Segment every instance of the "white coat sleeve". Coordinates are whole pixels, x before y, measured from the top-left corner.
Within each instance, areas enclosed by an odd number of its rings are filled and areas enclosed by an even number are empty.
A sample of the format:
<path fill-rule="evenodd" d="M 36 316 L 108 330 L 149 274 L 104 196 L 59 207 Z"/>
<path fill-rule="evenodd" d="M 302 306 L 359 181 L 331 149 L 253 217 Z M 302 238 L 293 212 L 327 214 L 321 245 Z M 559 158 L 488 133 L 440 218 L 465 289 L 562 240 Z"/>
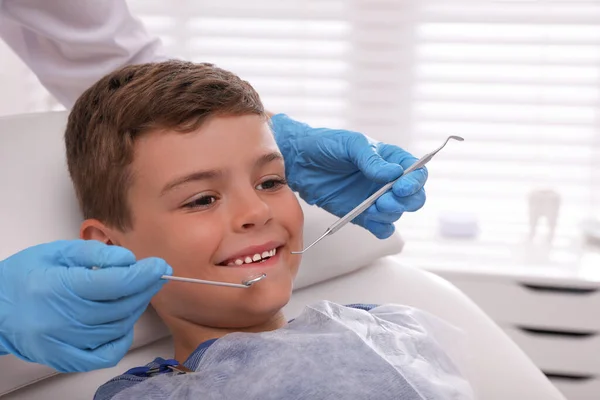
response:
<path fill-rule="evenodd" d="M 160 40 L 149 35 L 140 21 L 132 16 L 124 0 L 0 0 L 0 36 L 36 75 L 43 86 L 67 108 L 71 108 L 80 94 L 105 75 L 122 66 L 166 59 L 162 53 L 162 46 Z"/>

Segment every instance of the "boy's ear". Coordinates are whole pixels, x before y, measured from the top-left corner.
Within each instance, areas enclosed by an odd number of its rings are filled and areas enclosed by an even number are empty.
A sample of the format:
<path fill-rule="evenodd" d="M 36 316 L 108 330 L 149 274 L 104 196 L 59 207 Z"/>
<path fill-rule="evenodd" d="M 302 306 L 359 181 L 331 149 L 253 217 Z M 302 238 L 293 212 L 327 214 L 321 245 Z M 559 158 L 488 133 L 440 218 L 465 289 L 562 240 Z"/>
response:
<path fill-rule="evenodd" d="M 117 244 L 115 240 L 116 239 L 115 234 L 112 229 L 109 228 L 101 222 L 95 219 L 88 219 L 83 222 L 81 226 L 79 235 L 81 239 L 86 240 L 95 240 L 110 245 Z"/>

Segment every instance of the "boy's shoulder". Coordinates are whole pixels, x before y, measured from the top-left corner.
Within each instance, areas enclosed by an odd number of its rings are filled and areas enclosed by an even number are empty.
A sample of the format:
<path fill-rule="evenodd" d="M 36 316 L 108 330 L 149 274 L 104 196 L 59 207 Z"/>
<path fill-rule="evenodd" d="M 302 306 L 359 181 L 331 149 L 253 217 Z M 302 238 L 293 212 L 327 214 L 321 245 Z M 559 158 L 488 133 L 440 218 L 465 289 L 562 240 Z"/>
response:
<path fill-rule="evenodd" d="M 157 358 L 144 366 L 132 368 L 123 374 L 112 379 L 103 385 L 99 387 L 94 397 L 94 400 L 109 400 L 122 391 L 153 377 L 161 375 L 170 375 L 175 376 L 195 371 L 200 363 L 205 353 L 217 339 L 212 339 L 202 343 L 198 347 L 188 358 L 183 364 L 179 364 L 176 360 L 170 359 Z M 355 303 L 353 304 L 347 304 L 346 307 L 368 311 L 378 306 L 375 304 Z"/>

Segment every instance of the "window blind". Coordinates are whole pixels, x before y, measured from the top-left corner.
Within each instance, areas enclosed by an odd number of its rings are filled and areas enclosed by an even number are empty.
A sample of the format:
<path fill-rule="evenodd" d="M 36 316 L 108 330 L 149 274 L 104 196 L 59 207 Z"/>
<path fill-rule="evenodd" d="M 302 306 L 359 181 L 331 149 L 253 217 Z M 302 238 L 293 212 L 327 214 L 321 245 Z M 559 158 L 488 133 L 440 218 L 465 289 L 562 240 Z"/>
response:
<path fill-rule="evenodd" d="M 572 263 L 581 220 L 598 214 L 600 177 L 599 150 L 600 72 L 600 1 L 513 0 L 509 1 L 421 0 L 417 11 L 415 76 L 413 92 L 412 117 L 415 153 L 422 154 L 439 145 L 448 134 L 463 135 L 467 141 L 450 145 L 429 165 L 428 202 L 424 211 L 407 218 L 402 232 L 409 239 L 408 254 L 430 254 L 427 263 L 448 259 L 476 262 L 480 260 L 514 261 L 515 251 L 524 243 L 529 231 L 527 194 L 536 189 L 554 189 L 560 194 L 562 201 L 554 246 L 554 260 Z M 437 235 L 436 226 L 439 213 L 459 210 L 477 214 L 482 231 L 478 246 L 452 241 L 431 246 Z"/>

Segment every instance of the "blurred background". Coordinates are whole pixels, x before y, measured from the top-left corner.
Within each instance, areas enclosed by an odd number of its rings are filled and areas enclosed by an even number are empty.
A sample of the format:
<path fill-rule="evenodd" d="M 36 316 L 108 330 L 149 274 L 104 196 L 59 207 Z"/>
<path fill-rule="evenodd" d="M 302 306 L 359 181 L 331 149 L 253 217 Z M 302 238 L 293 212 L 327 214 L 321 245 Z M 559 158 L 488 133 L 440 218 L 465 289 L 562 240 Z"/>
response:
<path fill-rule="evenodd" d="M 419 157 L 440 145 L 449 134 L 462 135 L 467 141 L 451 143 L 429 166 L 428 202 L 421 212 L 403 217 L 397 226 L 407 242 L 403 257 L 417 264 L 505 263 L 516 260 L 532 261 L 527 246 L 531 229 L 530 195 L 536 190 L 548 190 L 560 200 L 555 236 L 551 248 L 544 250 L 544 262 L 559 265 L 580 261 L 582 221 L 598 218 L 600 199 L 600 118 L 600 5 L 598 1 L 384 0 L 259 0 L 250 2 L 234 0 L 129 0 L 130 7 L 151 32 L 161 37 L 169 55 L 189 60 L 213 62 L 242 76 L 257 88 L 269 110 L 283 112 L 314 125 L 352 129 L 404 148 Z M 4 44 L 0 43 L 0 87 L 11 96 L 0 96 L 0 115 L 62 109 Z"/>

